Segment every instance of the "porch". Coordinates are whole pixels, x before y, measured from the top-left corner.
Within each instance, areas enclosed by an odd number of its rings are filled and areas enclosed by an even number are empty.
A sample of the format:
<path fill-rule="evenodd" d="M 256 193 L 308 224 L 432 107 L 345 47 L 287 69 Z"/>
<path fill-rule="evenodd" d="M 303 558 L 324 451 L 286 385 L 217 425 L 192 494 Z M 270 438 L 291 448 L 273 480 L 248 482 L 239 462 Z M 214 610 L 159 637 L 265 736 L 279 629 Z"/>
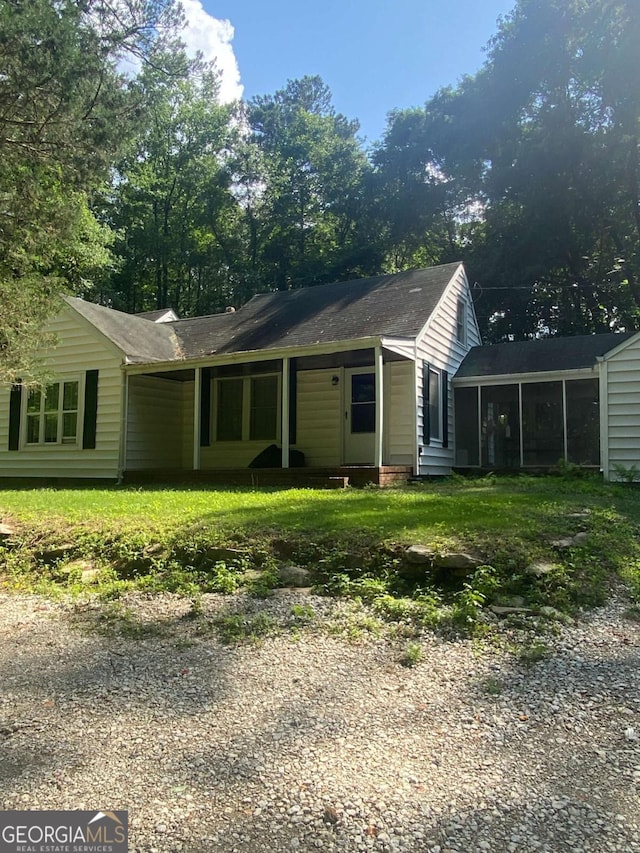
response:
<path fill-rule="evenodd" d="M 212 360 L 194 368 L 157 370 L 133 368 L 125 374 L 125 422 L 122 475 L 125 482 L 195 482 L 237 485 L 362 485 L 369 483 L 384 485 L 409 479 L 414 474 L 416 455 L 415 362 L 404 354 L 381 346 L 278 358 L 252 354 L 251 360 Z"/>
<path fill-rule="evenodd" d="M 124 482 L 129 485 L 166 484 L 182 484 L 262 487 L 267 486 L 283 486 L 295 488 L 344 488 L 348 486 L 361 487 L 373 484 L 381 487 L 404 484 L 413 476 L 413 467 L 406 465 L 362 466 L 340 466 L 333 468 L 233 468 L 213 470 L 202 470 L 150 469 L 126 472 Z"/>

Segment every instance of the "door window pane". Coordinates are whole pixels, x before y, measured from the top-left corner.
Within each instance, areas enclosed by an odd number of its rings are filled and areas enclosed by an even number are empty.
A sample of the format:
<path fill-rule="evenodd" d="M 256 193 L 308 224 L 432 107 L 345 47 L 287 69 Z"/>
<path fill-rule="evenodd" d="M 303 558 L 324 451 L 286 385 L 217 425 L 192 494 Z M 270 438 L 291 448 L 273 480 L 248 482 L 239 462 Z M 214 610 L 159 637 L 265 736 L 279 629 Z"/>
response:
<path fill-rule="evenodd" d="M 600 436 L 599 393 L 598 380 L 592 379 L 572 380 L 566 382 L 567 428 L 567 449 L 568 461 L 578 464 L 589 465 L 600 465 Z"/>
<path fill-rule="evenodd" d="M 351 433 L 375 433 L 375 415 L 376 411 L 375 394 L 375 373 L 370 373 L 352 375 L 351 396 Z"/>
<path fill-rule="evenodd" d="M 524 465 L 535 466 L 555 466 L 564 456 L 564 432 L 562 386 L 562 382 L 544 382 L 522 384 L 523 454 Z"/>
<path fill-rule="evenodd" d="M 487 386 L 482 388 L 481 395 L 482 459 L 482 465 L 489 467 L 499 467 L 514 468 L 520 466 L 520 435 L 518 393 L 518 385 L 506 385 L 504 386 Z"/>
<path fill-rule="evenodd" d="M 264 440 L 275 439 L 277 435 L 278 393 L 278 378 L 274 376 L 251 378 L 250 439 L 255 440 Z"/>
<path fill-rule="evenodd" d="M 242 439 L 243 380 L 243 379 L 218 380 L 217 391 L 217 439 L 224 441 L 238 441 Z"/>

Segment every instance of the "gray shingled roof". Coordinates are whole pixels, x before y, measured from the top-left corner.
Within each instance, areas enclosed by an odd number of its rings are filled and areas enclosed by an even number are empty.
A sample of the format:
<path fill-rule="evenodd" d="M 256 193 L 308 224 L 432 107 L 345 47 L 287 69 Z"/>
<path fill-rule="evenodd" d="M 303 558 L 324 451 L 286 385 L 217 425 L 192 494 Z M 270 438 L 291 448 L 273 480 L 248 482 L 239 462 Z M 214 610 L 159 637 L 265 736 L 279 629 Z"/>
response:
<path fill-rule="evenodd" d="M 294 291 L 270 293 L 256 296 L 236 312 L 178 321 L 169 324 L 177 334 L 185 357 L 294 347 L 381 336 L 415 337 L 431 315 L 444 291 L 459 267 L 459 262 L 427 269 L 311 287 Z"/>
<path fill-rule="evenodd" d="M 181 354 L 177 339 L 169 323 L 155 323 L 150 320 L 91 303 L 75 297 L 66 297 L 66 301 L 80 314 L 96 327 L 123 352 L 128 362 L 137 363 L 168 361 L 180 358 Z"/>
<path fill-rule="evenodd" d="M 456 374 L 456 378 L 481 377 L 496 375 L 507 375 L 590 368 L 596 364 L 597 357 L 604 355 L 634 334 L 630 333 L 613 333 L 567 337 L 556 337 L 475 347 L 469 351 Z"/>

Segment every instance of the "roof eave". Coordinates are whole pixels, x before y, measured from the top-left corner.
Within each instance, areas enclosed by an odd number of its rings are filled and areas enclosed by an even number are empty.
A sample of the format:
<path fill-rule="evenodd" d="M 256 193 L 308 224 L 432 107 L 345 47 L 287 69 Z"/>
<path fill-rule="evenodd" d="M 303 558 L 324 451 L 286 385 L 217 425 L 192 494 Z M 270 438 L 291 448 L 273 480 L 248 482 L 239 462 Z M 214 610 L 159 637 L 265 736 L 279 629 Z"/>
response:
<path fill-rule="evenodd" d="M 384 337 L 380 335 L 342 341 L 328 342 L 301 346 L 242 351 L 234 353 L 213 353 L 195 357 L 178 358 L 167 361 L 161 361 L 137 362 L 125 361 L 122 368 L 129 373 L 144 373 L 151 367 L 155 371 L 160 372 L 167 370 L 241 362 L 264 361 L 286 357 L 298 357 L 306 355 L 318 355 L 349 351 L 355 349 L 364 349 L 383 345 Z"/>

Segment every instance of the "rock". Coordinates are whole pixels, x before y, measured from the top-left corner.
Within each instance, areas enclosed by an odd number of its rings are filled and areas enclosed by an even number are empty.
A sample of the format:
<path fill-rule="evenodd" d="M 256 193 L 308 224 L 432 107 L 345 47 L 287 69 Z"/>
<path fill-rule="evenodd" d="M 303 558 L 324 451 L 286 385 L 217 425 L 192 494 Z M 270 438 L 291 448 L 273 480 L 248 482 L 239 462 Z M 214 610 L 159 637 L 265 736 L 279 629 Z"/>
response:
<path fill-rule="evenodd" d="M 13 537 L 16 535 L 16 531 L 11 525 L 4 523 L 0 523 L 0 541 L 4 541 Z"/>
<path fill-rule="evenodd" d="M 35 553 L 35 556 L 37 560 L 47 565 L 53 564 L 66 558 L 74 551 L 74 546 L 70 544 L 67 544 L 51 548 L 46 548 Z"/>
<path fill-rule="evenodd" d="M 457 571 L 472 572 L 478 567 L 479 563 L 478 559 L 468 554 L 462 553 L 451 553 L 447 554 L 434 556 L 434 566 L 439 569 L 444 569 Z"/>
<path fill-rule="evenodd" d="M 538 578 L 550 574 L 555 570 L 556 566 L 555 564 L 546 562 L 537 562 L 527 567 L 525 571 L 528 574 Z"/>
<path fill-rule="evenodd" d="M 584 544 L 588 538 L 588 532 L 580 532 L 573 537 L 573 541 L 575 545 Z"/>
<path fill-rule="evenodd" d="M 305 588 L 313 585 L 314 579 L 311 571 L 307 569 L 293 565 L 287 565 L 279 568 L 278 574 L 279 582 L 282 586 Z"/>
<path fill-rule="evenodd" d="M 547 618 L 558 619 L 563 620 L 563 614 L 555 608 L 550 606 L 543 606 L 539 608 L 539 614 Z"/>
<path fill-rule="evenodd" d="M 406 550 L 404 555 L 407 562 L 414 565 L 432 565 L 436 556 L 435 552 L 429 547 L 421 545 L 411 545 Z"/>
<path fill-rule="evenodd" d="M 237 549 L 226 547 L 212 547 L 205 550 L 201 559 L 215 563 L 220 562 L 236 562 L 241 560 L 244 556 L 243 552 Z"/>
<path fill-rule="evenodd" d="M 551 546 L 559 550 L 565 550 L 571 548 L 574 544 L 573 538 L 564 538 L 560 539 L 551 541 Z"/>
<path fill-rule="evenodd" d="M 522 606 L 512 606 L 490 605 L 489 610 L 496 615 L 503 616 L 520 613 L 530 613 L 532 609 Z"/>

